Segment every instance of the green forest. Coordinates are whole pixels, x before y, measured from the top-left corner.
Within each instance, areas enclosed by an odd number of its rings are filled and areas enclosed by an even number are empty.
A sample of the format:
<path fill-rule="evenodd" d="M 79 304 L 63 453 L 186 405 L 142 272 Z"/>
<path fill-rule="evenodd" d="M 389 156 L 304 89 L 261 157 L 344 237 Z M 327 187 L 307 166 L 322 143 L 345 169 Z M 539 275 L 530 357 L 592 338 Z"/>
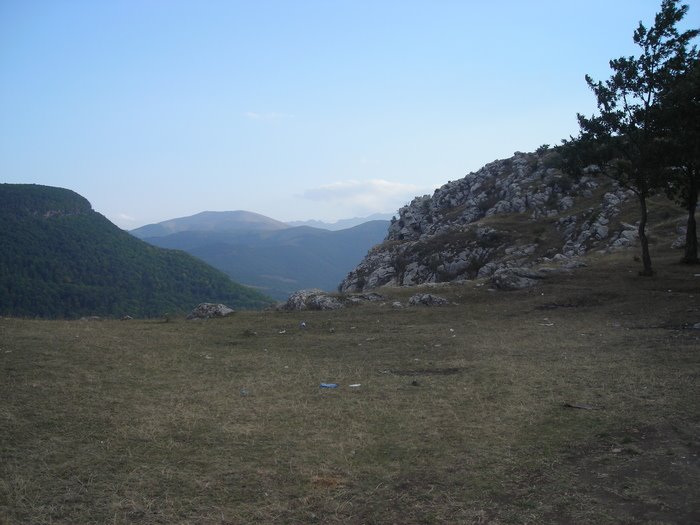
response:
<path fill-rule="evenodd" d="M 254 290 L 233 282 L 224 274 L 184 252 L 153 247 L 123 231 L 92 209 L 88 200 L 69 190 L 44 186 L 0 184 L 0 315 L 51 318 L 72 318 L 86 316 L 118 316 L 147 317 L 185 313 L 201 302 L 222 302 L 234 308 L 260 308 L 270 304 L 271 300 Z"/>

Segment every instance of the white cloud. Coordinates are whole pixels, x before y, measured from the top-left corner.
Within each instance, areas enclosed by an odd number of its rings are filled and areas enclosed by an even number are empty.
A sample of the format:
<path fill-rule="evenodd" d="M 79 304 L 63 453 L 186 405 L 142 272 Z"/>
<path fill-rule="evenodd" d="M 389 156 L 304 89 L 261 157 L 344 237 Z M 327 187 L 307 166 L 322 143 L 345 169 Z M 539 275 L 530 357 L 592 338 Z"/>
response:
<path fill-rule="evenodd" d="M 135 228 L 139 220 L 125 213 L 118 213 L 115 215 L 108 215 L 107 218 L 112 222 L 121 228 L 126 230 Z"/>
<path fill-rule="evenodd" d="M 131 216 L 124 213 L 119 213 L 117 216 L 119 220 L 120 220 L 128 222 L 135 222 L 138 220 L 137 219 Z"/>
<path fill-rule="evenodd" d="M 410 201 L 422 191 L 417 185 L 393 182 L 380 179 L 372 179 L 363 181 L 355 180 L 340 181 L 306 190 L 301 194 L 302 198 L 326 205 L 332 205 L 345 210 L 353 210 L 357 213 L 373 213 L 393 211 Z"/>

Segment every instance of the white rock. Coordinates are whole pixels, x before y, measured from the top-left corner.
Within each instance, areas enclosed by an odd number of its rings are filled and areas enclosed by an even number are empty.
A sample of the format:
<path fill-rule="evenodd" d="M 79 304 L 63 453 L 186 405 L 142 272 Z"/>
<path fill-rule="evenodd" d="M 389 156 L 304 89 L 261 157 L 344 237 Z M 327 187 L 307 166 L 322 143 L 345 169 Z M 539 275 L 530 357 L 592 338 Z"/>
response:
<path fill-rule="evenodd" d="M 218 317 L 224 317 L 234 313 L 234 310 L 223 304 L 205 303 L 200 303 L 186 318 L 190 320 L 195 319 L 202 319 Z"/>

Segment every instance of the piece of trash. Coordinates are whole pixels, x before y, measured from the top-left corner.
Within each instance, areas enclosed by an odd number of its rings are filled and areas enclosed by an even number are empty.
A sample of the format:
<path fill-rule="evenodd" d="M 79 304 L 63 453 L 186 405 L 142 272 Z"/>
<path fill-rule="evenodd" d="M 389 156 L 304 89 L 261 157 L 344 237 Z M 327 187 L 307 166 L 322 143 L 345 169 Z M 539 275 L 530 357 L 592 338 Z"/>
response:
<path fill-rule="evenodd" d="M 350 384 L 349 387 L 352 388 L 357 388 L 361 386 L 361 384 Z"/>
<path fill-rule="evenodd" d="M 285 334 L 286 333 L 286 329 L 284 330 L 282 330 L 277 333 L 281 334 Z"/>
<path fill-rule="evenodd" d="M 320 388 L 327 388 L 334 389 L 339 387 L 340 386 L 336 383 L 320 383 Z"/>
<path fill-rule="evenodd" d="M 580 403 L 565 403 L 564 402 L 563 407 L 568 408 L 580 409 L 585 410 L 598 410 L 599 408 L 592 405 Z"/>
<path fill-rule="evenodd" d="M 306 324 L 303 320 L 300 324 L 301 329 L 302 328 L 306 328 Z"/>
<path fill-rule="evenodd" d="M 239 390 L 240 395 L 243 397 L 249 396 L 250 395 L 250 391 L 247 389 L 243 388 Z"/>

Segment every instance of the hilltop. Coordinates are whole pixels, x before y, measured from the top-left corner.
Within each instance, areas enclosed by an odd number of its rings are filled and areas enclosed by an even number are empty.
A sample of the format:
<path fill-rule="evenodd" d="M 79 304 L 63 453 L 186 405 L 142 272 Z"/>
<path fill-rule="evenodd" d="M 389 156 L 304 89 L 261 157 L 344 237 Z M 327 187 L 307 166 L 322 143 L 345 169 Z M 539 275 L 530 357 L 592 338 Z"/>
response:
<path fill-rule="evenodd" d="M 212 232 L 224 233 L 273 231 L 288 228 L 286 224 L 260 214 L 242 210 L 234 211 L 206 211 L 190 216 L 177 218 L 143 226 L 130 231 L 134 236 L 143 239 L 165 236 L 185 231 Z"/>
<path fill-rule="evenodd" d="M 222 302 L 237 308 L 258 308 L 269 304 L 270 300 L 258 292 L 235 283 L 225 275 L 193 257 L 182 252 L 157 248 L 137 239 L 120 229 L 94 210 L 86 199 L 71 190 L 37 185 L 0 184 L 0 242 L 3 247 L 0 256 L 0 315 L 40 317 L 120 316 L 157 316 L 188 311 L 201 302 Z"/>
<path fill-rule="evenodd" d="M 470 280 L 501 276 L 506 270 L 525 271 L 542 266 L 568 268 L 576 266 L 581 256 L 593 252 L 612 253 L 637 243 L 636 208 L 634 193 L 595 173 L 593 167 L 579 177 L 573 177 L 560 169 L 562 159 L 557 151 L 544 148 L 532 153 L 516 152 L 512 158 L 495 161 L 460 179 L 446 183 L 432 194 L 418 197 L 402 208 L 391 223 L 385 241 L 372 249 L 365 258 L 339 285 L 342 292 L 356 292 L 384 286 L 397 286 Z M 666 199 L 661 198 L 651 204 L 651 222 L 656 232 L 655 242 L 674 243 L 685 223 L 682 210 Z"/>

